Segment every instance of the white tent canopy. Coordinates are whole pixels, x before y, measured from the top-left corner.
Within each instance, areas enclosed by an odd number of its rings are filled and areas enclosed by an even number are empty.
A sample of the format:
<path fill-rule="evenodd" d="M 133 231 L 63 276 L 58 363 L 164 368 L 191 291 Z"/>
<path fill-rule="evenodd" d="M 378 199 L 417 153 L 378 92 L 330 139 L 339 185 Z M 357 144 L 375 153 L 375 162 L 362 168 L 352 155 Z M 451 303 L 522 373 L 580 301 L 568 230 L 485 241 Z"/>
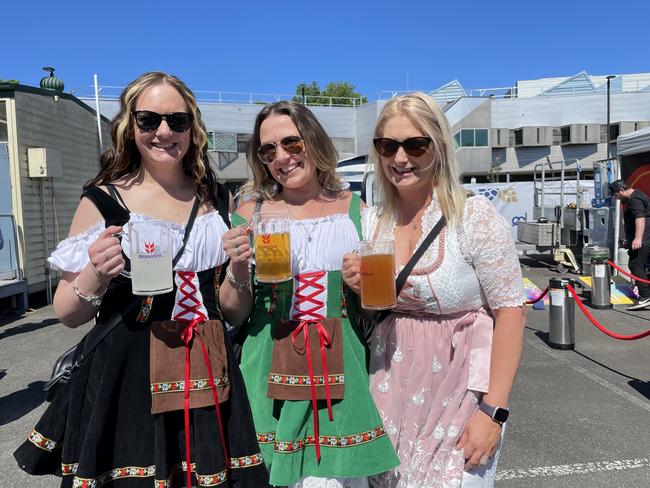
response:
<path fill-rule="evenodd" d="M 646 152 L 650 152 L 650 126 L 637 131 L 617 137 L 617 156 L 627 156 Z"/>

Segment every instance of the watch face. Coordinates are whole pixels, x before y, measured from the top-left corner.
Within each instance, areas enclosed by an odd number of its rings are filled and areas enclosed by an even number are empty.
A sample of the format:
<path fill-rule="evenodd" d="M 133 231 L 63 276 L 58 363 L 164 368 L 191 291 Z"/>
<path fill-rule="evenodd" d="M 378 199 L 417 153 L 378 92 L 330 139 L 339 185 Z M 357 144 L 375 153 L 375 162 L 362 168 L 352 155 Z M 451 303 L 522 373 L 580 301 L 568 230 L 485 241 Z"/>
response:
<path fill-rule="evenodd" d="M 494 419 L 499 422 L 503 423 L 506 422 L 509 414 L 509 411 L 505 409 L 500 408 L 496 408 L 494 414 Z"/>

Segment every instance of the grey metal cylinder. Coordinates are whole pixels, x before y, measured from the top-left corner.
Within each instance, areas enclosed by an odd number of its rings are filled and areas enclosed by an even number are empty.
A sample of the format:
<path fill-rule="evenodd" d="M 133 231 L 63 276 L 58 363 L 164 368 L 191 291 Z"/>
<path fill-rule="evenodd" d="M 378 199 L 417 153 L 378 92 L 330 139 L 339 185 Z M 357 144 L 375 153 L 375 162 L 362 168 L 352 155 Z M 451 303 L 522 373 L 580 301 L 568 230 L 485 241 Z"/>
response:
<path fill-rule="evenodd" d="M 573 298 L 565 286 L 569 284 L 573 285 L 573 281 L 568 278 L 550 278 L 549 283 L 550 310 L 549 313 L 549 345 L 554 349 L 572 350 L 575 346 L 575 304 Z"/>
<path fill-rule="evenodd" d="M 611 302 L 610 279 L 610 273 L 609 266 L 606 259 L 600 258 L 592 258 L 591 263 L 591 278 L 592 282 L 591 289 L 591 307 L 598 309 L 607 309 L 612 308 Z"/>

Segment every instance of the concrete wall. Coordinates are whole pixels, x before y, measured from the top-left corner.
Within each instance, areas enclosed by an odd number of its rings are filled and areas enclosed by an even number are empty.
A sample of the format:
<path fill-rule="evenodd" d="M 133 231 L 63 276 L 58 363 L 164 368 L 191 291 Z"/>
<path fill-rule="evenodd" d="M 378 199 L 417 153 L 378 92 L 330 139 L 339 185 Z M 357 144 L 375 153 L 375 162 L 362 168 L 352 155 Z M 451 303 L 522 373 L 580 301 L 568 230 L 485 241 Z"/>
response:
<path fill-rule="evenodd" d="M 489 171 L 492 166 L 492 150 L 490 146 L 490 131 L 488 130 L 488 147 L 462 147 L 457 149 L 456 154 L 461 173 L 481 173 Z M 451 133 L 452 137 L 462 129 L 490 129 L 491 124 L 491 107 L 490 103 L 491 99 L 482 99 L 481 103 L 475 104 L 474 109 L 466 115 L 451 127 Z"/>
<path fill-rule="evenodd" d="M 45 287 L 45 260 L 59 242 L 68 235 L 69 227 L 80 197 L 83 184 L 97 174 L 99 169 L 99 145 L 95 115 L 71 99 L 61 98 L 57 101 L 51 96 L 15 91 L 15 113 L 18 160 L 10 163 L 18 167 L 20 178 L 20 195 L 22 206 L 21 224 L 19 228 L 24 258 L 23 264 L 25 277 L 28 281 L 31 293 Z M 28 178 L 27 149 L 40 146 L 57 152 L 61 155 L 62 176 L 51 178 Z M 108 128 L 105 123 L 104 140 L 109 139 Z"/>

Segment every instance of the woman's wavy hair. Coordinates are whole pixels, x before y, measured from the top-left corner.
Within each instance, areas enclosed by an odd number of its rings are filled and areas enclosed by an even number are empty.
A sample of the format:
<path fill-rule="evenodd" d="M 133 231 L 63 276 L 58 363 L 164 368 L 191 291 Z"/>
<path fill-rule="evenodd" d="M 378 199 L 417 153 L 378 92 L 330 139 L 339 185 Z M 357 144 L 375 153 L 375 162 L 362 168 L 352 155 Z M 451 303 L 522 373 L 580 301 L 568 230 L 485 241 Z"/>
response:
<path fill-rule="evenodd" d="M 432 139 L 434 162 L 431 183 L 432 189 L 435 193 L 443 214 L 451 225 L 457 225 L 461 220 L 467 196 L 467 192 L 460 183 L 458 167 L 455 156 L 455 152 L 447 120 L 435 100 L 420 91 L 391 99 L 385 105 L 379 115 L 375 128 L 374 138 L 382 138 L 387 121 L 396 116 L 403 116 L 409 119 L 422 133 Z M 384 200 L 382 207 L 382 217 L 396 216 L 398 199 L 399 199 L 397 190 L 387 177 L 381 163 L 381 158 L 371 144 L 369 159 L 373 162 L 375 172 Z"/>
<path fill-rule="evenodd" d="M 131 82 L 120 94 L 120 109 L 111 122 L 111 136 L 113 145 L 104 151 L 100 158 L 101 170 L 95 178 L 86 183 L 85 187 L 107 184 L 138 169 L 141 164 L 141 156 L 135 143 L 134 134 L 135 123 L 133 113 L 138 98 L 144 91 L 153 86 L 165 84 L 172 86 L 182 97 L 192 118 L 190 147 L 183 159 L 183 171 L 194 179 L 201 201 L 211 201 L 216 205 L 215 187 L 216 177 L 209 165 L 207 154 L 208 140 L 206 130 L 201 118 L 201 113 L 192 91 L 178 77 L 162 72 L 147 72 Z"/>
<path fill-rule="evenodd" d="M 260 146 L 260 129 L 264 120 L 272 115 L 287 115 L 292 119 L 305 143 L 305 150 L 315 165 L 319 182 L 322 188 L 331 193 L 336 193 L 346 186 L 336 172 L 338 153 L 331 139 L 313 113 L 303 105 L 292 101 L 281 101 L 264 107 L 259 113 L 256 119 L 252 136 L 247 151 L 247 159 L 253 174 L 252 178 L 242 187 L 240 194 L 244 196 L 250 196 L 254 195 L 266 200 L 282 190 L 280 186 L 272 176 L 266 164 L 262 162 L 257 154 L 257 150 Z"/>

